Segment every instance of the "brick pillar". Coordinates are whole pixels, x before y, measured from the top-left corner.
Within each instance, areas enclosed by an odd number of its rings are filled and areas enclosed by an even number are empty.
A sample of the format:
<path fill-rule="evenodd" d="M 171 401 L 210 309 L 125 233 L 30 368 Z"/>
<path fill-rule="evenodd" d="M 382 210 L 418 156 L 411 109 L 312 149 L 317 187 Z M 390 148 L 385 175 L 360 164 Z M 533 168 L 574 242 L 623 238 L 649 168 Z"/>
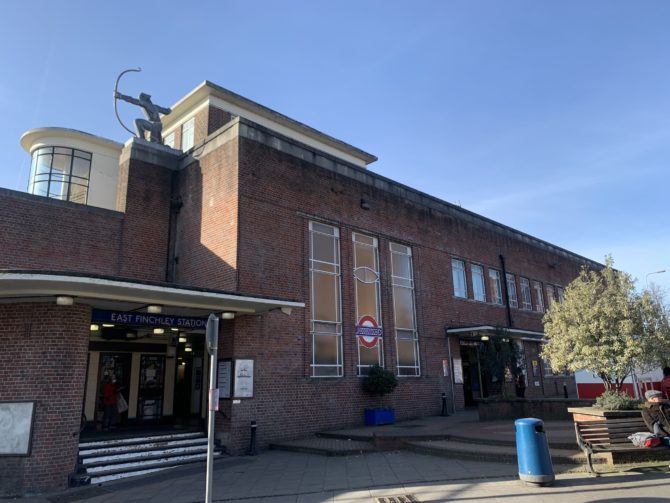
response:
<path fill-rule="evenodd" d="M 0 401 L 35 401 L 35 406 L 30 455 L 26 456 L 0 457 L 0 495 L 12 495 L 47 492 L 67 488 L 68 474 L 74 470 L 77 458 L 79 431 L 84 396 L 90 328 L 91 310 L 88 305 L 58 306 L 52 303 L 21 303 L 17 304 L 0 304 L 0 344 L 3 362 L 0 366 Z"/>
<path fill-rule="evenodd" d="M 128 278 L 158 281 L 165 281 L 169 239 L 170 206 L 173 174 L 176 169 L 180 153 L 168 147 L 135 138 L 126 144 L 121 154 L 118 184 L 116 210 L 125 213 L 119 246 L 119 275 Z"/>

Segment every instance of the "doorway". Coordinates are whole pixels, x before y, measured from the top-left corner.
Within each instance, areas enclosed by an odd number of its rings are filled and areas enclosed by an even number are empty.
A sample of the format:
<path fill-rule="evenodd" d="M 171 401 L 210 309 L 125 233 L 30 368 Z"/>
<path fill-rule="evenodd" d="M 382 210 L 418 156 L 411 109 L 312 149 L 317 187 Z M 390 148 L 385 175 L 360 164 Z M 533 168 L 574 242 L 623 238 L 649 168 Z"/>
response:
<path fill-rule="evenodd" d="M 98 378 L 97 381 L 98 399 L 96 400 L 95 419 L 96 423 L 102 423 L 104 414 L 104 405 L 102 401 L 102 387 L 104 380 L 108 377 L 115 380 L 118 392 L 122 395 L 124 399 L 128 402 L 131 370 L 132 354 L 123 352 L 115 353 L 100 353 Z M 127 423 L 128 410 L 118 415 L 116 423 L 123 424 Z"/>
<path fill-rule="evenodd" d="M 481 372 L 477 349 L 477 345 L 461 345 L 460 351 L 463 370 L 463 378 L 464 400 L 466 407 L 476 405 L 476 399 L 482 398 L 483 394 L 481 378 Z"/>

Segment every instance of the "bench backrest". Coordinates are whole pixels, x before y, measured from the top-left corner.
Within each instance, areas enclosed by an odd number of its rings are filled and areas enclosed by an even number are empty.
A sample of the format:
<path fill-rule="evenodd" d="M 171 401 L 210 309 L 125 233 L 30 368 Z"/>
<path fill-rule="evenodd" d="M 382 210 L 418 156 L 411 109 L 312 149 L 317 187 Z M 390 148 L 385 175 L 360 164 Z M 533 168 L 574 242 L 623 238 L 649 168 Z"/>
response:
<path fill-rule="evenodd" d="M 600 421 L 591 421 L 575 422 L 575 426 L 578 437 L 585 443 L 594 446 L 600 446 L 605 447 L 608 445 L 630 443 L 629 436 L 637 432 L 644 432 L 648 431 L 647 427 L 641 417 L 633 418 L 611 419 Z"/>

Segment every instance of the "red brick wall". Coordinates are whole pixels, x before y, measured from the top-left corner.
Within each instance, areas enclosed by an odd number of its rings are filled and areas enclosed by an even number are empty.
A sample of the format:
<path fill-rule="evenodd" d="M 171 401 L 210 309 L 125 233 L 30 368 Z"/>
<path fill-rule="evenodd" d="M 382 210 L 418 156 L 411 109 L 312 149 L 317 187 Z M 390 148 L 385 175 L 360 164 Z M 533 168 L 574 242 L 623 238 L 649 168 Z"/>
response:
<path fill-rule="evenodd" d="M 230 113 L 217 107 L 211 106 L 208 109 L 208 115 L 207 134 L 210 134 L 217 130 L 225 124 L 230 121 L 232 117 Z"/>
<path fill-rule="evenodd" d="M 238 214 L 237 139 L 225 144 L 179 173 L 179 194 L 183 205 L 177 217 L 177 224 L 175 253 L 177 260 L 175 282 L 181 285 L 204 287 L 234 291 L 237 287 L 237 266 Z"/>
<path fill-rule="evenodd" d="M 0 233 L 2 245 L 0 256 L 0 268 L 13 269 L 35 269 L 51 271 L 69 271 L 82 273 L 113 274 L 117 273 L 120 234 L 123 216 L 121 213 L 8 190 L 0 188 Z"/>
<path fill-rule="evenodd" d="M 66 488 L 68 475 L 74 470 L 77 457 L 79 428 L 83 401 L 89 337 L 90 307 L 84 305 L 60 306 L 50 303 L 32 304 L 0 304 L 0 345 L 3 351 L 3 363 L 0 367 L 0 401 L 36 401 L 31 454 L 26 457 L 0 457 L 0 494 L 8 495 L 49 491 Z"/>
<path fill-rule="evenodd" d="M 123 224 L 121 228 L 120 239 L 105 244 L 114 248 L 119 260 L 118 276 L 143 280 L 166 281 L 166 272 L 171 190 L 173 171 L 135 159 L 121 163 L 119 173 L 119 193 L 117 197 L 117 210 L 124 212 Z"/>
<path fill-rule="evenodd" d="M 257 419 L 260 444 L 267 438 L 287 438 L 326 428 L 362 422 L 363 408 L 374 401 L 360 391 L 360 380 L 356 375 L 357 352 L 354 333 L 354 319 L 351 232 L 358 231 L 379 237 L 382 301 L 382 319 L 385 332 L 385 364 L 393 369 L 396 362 L 391 301 L 389 243 L 395 241 L 411 245 L 413 254 L 416 306 L 420 341 L 422 376 L 418 378 L 401 378 L 401 384 L 391 396 L 385 398 L 386 404 L 395 406 L 398 418 L 440 413 L 442 391 L 451 395 L 450 378 L 442 377 L 442 360 L 449 358 L 444 336 L 444 325 L 506 324 L 507 315 L 504 307 L 454 297 L 451 276 L 451 258 L 457 256 L 500 270 L 499 254 L 504 254 L 508 273 L 565 286 L 577 273 L 581 264 L 512 236 L 505 229 L 498 232 L 459 218 L 455 213 L 421 206 L 241 137 L 239 173 L 239 246 L 237 267 L 240 291 L 306 301 L 306 309 L 295 310 L 290 317 L 274 313 L 258 319 L 245 317 L 237 319 L 233 357 L 256 355 L 256 398 L 233 406 L 230 427 L 238 448 L 246 447 L 250 419 Z M 309 330 L 308 215 L 333 223 L 340 229 L 344 360 L 344 378 L 310 379 L 311 341 Z M 512 309 L 514 327 L 530 330 L 542 330 L 541 314 Z M 462 386 L 455 385 L 457 406 L 462 406 Z M 366 211 L 359 206 L 364 197 L 373 208 Z M 455 342 L 452 352 L 457 356 L 458 347 Z"/>

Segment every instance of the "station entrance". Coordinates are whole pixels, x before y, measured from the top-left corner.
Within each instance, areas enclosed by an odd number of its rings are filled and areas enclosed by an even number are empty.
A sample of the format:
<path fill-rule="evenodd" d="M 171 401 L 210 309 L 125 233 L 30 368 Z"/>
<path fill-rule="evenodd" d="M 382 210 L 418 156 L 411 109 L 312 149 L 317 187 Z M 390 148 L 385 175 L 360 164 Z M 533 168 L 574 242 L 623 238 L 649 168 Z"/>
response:
<path fill-rule="evenodd" d="M 143 313 L 126 313 L 93 309 L 90 331 L 86 393 L 84 403 L 85 433 L 118 429 L 139 429 L 170 425 L 202 427 L 205 419 L 207 362 L 204 335 L 205 318 L 150 315 Z M 116 402 L 116 407 L 111 407 L 110 402 Z"/>

